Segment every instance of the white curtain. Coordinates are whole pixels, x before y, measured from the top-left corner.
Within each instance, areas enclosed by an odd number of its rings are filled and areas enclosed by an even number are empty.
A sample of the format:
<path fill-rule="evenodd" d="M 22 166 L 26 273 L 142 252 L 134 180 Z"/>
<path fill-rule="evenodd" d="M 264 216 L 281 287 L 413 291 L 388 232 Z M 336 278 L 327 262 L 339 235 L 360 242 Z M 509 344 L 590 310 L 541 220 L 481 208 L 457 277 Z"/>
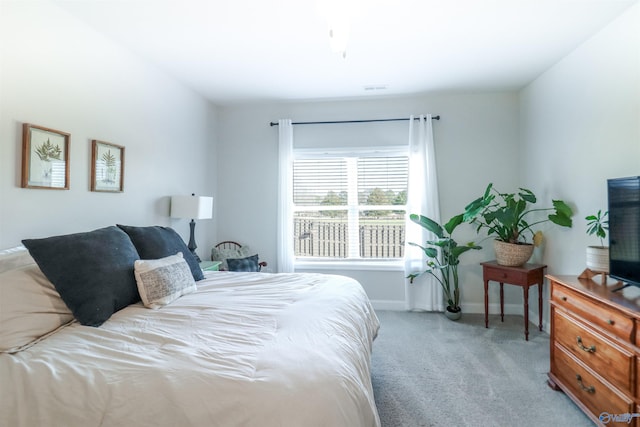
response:
<path fill-rule="evenodd" d="M 411 116 L 409 122 L 409 185 L 407 199 L 407 219 L 405 243 L 405 277 L 412 273 L 423 271 L 426 267 L 426 257 L 421 249 L 408 244 L 408 242 L 418 243 L 423 246 L 427 240 L 434 237 L 431 233 L 408 219 L 408 214 L 420 214 L 428 217 L 440 223 L 440 212 L 434 146 L 431 115 L 421 115 L 417 121 Z M 443 292 L 438 282 L 430 274 L 424 274 L 414 280 L 413 285 L 405 278 L 405 305 L 408 310 L 444 311 Z"/>
<path fill-rule="evenodd" d="M 294 271 L 293 225 L 292 215 L 293 191 L 293 128 L 291 119 L 281 119 L 279 122 L 279 173 L 278 202 L 277 257 L 277 268 L 278 272 L 285 273 Z"/>

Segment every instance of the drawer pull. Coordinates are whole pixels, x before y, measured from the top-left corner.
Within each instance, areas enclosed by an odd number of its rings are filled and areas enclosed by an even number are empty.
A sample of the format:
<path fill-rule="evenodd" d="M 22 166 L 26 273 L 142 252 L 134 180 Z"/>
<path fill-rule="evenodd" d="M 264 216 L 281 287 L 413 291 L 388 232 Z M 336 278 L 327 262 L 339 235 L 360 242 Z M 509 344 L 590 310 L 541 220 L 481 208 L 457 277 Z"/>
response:
<path fill-rule="evenodd" d="M 588 386 L 588 387 L 583 384 L 582 379 L 580 374 L 576 374 L 576 377 L 578 384 L 582 390 L 588 392 L 586 393 L 594 394 L 595 392 L 595 387 L 593 386 Z"/>
<path fill-rule="evenodd" d="M 583 345 L 582 338 L 579 336 L 577 336 L 576 341 L 577 339 L 577 344 L 581 350 L 591 353 L 595 353 L 596 349 L 596 346 L 594 345 L 589 346 L 591 347 L 585 347 L 587 346 Z"/>
<path fill-rule="evenodd" d="M 563 301 L 567 301 L 567 297 L 566 296 L 562 296 L 561 299 Z"/>
<path fill-rule="evenodd" d="M 607 324 L 612 325 L 614 325 L 615 322 L 611 319 L 608 319 L 607 322 Z"/>

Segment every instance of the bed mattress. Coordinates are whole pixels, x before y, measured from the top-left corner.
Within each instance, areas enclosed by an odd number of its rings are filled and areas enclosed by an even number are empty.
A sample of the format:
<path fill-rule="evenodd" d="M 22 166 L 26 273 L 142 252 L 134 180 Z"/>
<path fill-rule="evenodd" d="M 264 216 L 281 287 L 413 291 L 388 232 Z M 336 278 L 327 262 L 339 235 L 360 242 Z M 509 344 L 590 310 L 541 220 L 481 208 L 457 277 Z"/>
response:
<path fill-rule="evenodd" d="M 299 273 L 286 274 L 207 272 L 204 280 L 197 282 L 198 290 L 158 310 L 151 310 L 138 303 L 119 311 L 98 328 L 71 323 L 30 347 L 15 354 L 0 354 L 0 426 L 308 426 L 380 426 L 370 379 L 370 359 L 372 344 L 379 327 L 378 320 L 363 289 L 357 281 L 343 276 Z"/>

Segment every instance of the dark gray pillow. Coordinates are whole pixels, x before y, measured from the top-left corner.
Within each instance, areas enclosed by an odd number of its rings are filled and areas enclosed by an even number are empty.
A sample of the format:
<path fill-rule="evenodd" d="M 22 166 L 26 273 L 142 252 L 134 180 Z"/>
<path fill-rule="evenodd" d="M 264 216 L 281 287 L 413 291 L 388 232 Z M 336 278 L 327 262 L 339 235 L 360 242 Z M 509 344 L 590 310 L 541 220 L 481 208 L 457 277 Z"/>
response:
<path fill-rule="evenodd" d="M 139 254 L 141 259 L 147 260 L 164 258 L 182 252 L 185 260 L 189 266 L 194 279 L 198 281 L 204 278 L 202 270 L 198 262 L 182 239 L 172 228 L 157 226 L 148 226 L 144 227 L 128 226 L 117 224 L 119 228 L 126 232 L 133 243 Z"/>
<path fill-rule="evenodd" d="M 244 258 L 238 259 L 226 259 L 229 271 L 248 272 L 256 272 L 260 271 L 260 267 L 258 263 L 259 255 L 255 255 Z"/>
<path fill-rule="evenodd" d="M 26 239 L 22 241 L 44 274 L 54 285 L 62 299 L 72 312 L 74 316 L 81 324 L 89 326 L 101 326 L 112 314 L 129 305 L 140 301 L 134 274 L 134 261 L 140 258 L 128 235 L 115 226 L 94 230 L 95 231 L 38 239 Z"/>

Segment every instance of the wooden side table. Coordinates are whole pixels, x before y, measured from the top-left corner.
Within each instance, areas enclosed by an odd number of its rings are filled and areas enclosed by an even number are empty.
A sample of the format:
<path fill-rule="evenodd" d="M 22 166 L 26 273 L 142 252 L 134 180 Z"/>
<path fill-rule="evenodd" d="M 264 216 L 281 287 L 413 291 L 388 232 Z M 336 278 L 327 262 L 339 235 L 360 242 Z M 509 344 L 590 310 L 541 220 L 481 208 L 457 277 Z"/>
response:
<path fill-rule="evenodd" d="M 520 286 L 523 288 L 524 300 L 524 310 L 525 338 L 528 342 L 528 325 L 529 321 L 528 317 L 528 295 L 529 287 L 533 285 L 538 285 L 539 303 L 539 330 L 542 331 L 542 320 L 543 298 L 542 291 L 544 280 L 544 270 L 547 265 L 537 264 L 525 264 L 518 267 L 500 266 L 495 260 L 481 263 L 483 267 L 484 293 L 485 323 L 485 327 L 488 328 L 488 285 L 489 281 L 499 282 L 500 286 L 500 303 L 501 321 L 504 321 L 504 292 L 503 287 L 504 283 Z"/>

